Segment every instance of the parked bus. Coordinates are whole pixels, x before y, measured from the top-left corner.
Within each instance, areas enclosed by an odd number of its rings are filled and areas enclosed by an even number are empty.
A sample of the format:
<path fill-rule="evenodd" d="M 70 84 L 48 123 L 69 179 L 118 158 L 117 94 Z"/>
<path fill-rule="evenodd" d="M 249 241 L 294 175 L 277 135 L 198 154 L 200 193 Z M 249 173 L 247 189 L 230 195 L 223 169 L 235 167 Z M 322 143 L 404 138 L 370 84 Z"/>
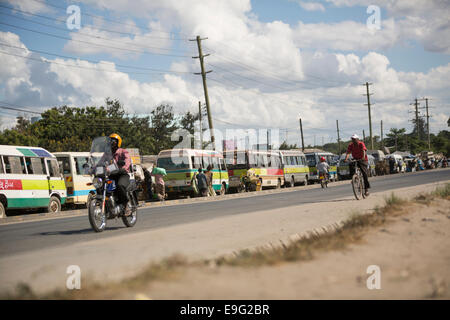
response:
<path fill-rule="evenodd" d="M 85 173 L 84 165 L 89 163 L 90 152 L 56 152 L 54 154 L 58 161 L 59 165 L 64 177 L 67 190 L 67 197 L 66 204 L 87 204 L 89 197 L 95 194 L 95 188 L 86 184 L 93 182 L 91 175 Z"/>
<path fill-rule="evenodd" d="M 274 187 L 279 188 L 283 185 L 285 180 L 282 165 L 281 157 L 279 151 L 267 151 L 247 150 L 224 151 L 224 157 L 227 164 L 230 181 L 230 189 L 240 192 L 245 191 L 245 186 L 243 183 L 242 179 L 249 174 L 249 170 L 258 178 L 261 188 L 266 187 Z"/>
<path fill-rule="evenodd" d="M 59 212 L 61 209 L 61 205 L 65 203 L 67 194 L 64 179 L 60 171 L 56 157 L 43 148 L 18 146 L 0 145 L 0 217 L 4 217 L 7 211 L 13 209 L 24 209 L 45 208 L 49 212 Z"/>
<path fill-rule="evenodd" d="M 297 150 L 280 150 L 281 159 L 285 182 L 285 186 L 293 187 L 297 183 L 302 183 L 302 185 L 307 185 L 308 182 L 309 168 L 307 164 L 305 155 L 301 151 Z"/>
<path fill-rule="evenodd" d="M 309 182 L 313 183 L 319 181 L 319 177 L 316 166 L 320 161 L 320 157 L 325 157 L 326 161 L 330 166 L 329 175 L 330 173 L 330 181 L 335 181 L 338 179 L 336 161 L 334 161 L 335 156 L 333 153 L 322 151 L 317 151 L 313 152 L 305 152 L 306 159 L 309 167 Z"/>
<path fill-rule="evenodd" d="M 212 180 L 212 185 L 214 190 L 221 195 L 225 194 L 228 189 L 229 185 L 228 173 L 223 156 L 220 152 L 210 150 L 188 149 L 173 149 L 171 150 L 164 150 L 159 153 L 157 160 L 157 166 L 165 169 L 167 174 L 164 178 L 166 190 L 169 196 L 186 195 L 195 195 L 195 190 L 193 187 L 193 179 L 199 168 L 205 169 L 211 164 L 213 173 Z"/>

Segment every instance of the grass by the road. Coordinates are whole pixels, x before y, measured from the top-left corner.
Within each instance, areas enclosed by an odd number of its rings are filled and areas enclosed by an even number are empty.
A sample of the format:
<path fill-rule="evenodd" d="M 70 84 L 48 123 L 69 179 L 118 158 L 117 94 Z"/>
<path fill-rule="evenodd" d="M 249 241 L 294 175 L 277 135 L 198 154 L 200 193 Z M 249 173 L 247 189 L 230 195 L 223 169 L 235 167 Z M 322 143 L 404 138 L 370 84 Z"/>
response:
<path fill-rule="evenodd" d="M 87 285 L 80 290 L 56 290 L 44 295 L 36 295 L 25 283 L 18 286 L 16 292 L 3 294 L 0 299 L 109 299 L 120 296 L 122 292 L 129 290 L 139 290 L 155 280 L 173 279 L 183 275 L 183 270 L 188 267 L 199 267 L 207 265 L 223 266 L 256 267 L 271 265 L 294 261 L 311 260 L 320 253 L 330 251 L 346 249 L 349 245 L 362 242 L 369 229 L 389 223 L 393 217 L 406 214 L 411 207 L 418 204 L 428 204 L 435 200 L 444 199 L 450 200 L 450 184 L 446 184 L 444 187 L 438 188 L 432 193 L 419 196 L 409 201 L 399 198 L 393 194 L 385 199 L 385 204 L 381 207 L 376 207 L 370 214 L 363 214 L 359 212 L 353 212 L 352 216 L 340 225 L 320 233 L 312 233 L 290 243 L 270 248 L 261 248 L 254 250 L 243 250 L 233 255 L 212 260 L 207 260 L 192 262 L 181 256 L 175 256 L 150 265 L 134 277 L 116 283 Z M 90 283 L 86 278 L 82 283 Z"/>

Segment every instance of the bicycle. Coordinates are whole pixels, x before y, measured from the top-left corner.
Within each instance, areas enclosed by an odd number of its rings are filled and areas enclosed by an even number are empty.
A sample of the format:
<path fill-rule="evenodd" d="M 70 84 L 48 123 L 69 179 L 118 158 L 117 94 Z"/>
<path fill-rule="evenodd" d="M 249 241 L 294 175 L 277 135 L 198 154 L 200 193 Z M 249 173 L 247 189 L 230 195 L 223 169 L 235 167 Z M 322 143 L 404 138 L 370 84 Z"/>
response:
<path fill-rule="evenodd" d="M 363 177 L 361 171 L 361 170 L 357 164 L 360 161 L 356 160 L 352 160 L 351 159 L 350 164 L 354 164 L 355 168 L 355 171 L 351 179 L 352 187 L 356 200 L 358 200 L 366 198 L 366 190 Z"/>

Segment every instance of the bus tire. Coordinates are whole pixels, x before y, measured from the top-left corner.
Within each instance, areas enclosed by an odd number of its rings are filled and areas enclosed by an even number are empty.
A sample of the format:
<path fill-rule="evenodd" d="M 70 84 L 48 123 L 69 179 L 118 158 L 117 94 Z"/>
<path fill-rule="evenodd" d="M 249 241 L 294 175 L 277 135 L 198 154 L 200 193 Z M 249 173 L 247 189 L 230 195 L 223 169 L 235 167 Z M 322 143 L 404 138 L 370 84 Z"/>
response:
<path fill-rule="evenodd" d="M 0 219 L 5 218 L 6 218 L 6 210 L 2 202 L 0 200 Z"/>
<path fill-rule="evenodd" d="M 304 180 L 302 184 L 303 186 L 307 186 L 308 184 L 308 177 L 306 174 Z"/>
<path fill-rule="evenodd" d="M 51 196 L 50 199 L 49 204 L 46 211 L 48 213 L 56 213 L 61 211 L 61 203 L 58 197 L 55 196 Z"/>
<path fill-rule="evenodd" d="M 225 183 L 222 183 L 219 195 L 223 196 L 224 194 L 225 196 L 226 191 L 226 187 Z"/>

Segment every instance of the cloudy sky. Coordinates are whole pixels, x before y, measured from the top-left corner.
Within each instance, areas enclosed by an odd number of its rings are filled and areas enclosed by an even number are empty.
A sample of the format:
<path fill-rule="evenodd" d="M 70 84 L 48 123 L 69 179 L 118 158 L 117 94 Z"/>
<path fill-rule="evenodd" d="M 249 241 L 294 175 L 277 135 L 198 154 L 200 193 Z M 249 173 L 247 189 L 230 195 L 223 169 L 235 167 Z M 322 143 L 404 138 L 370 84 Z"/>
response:
<path fill-rule="evenodd" d="M 205 39 L 202 43 L 206 69 L 213 71 L 207 75 L 212 115 L 215 127 L 222 129 L 266 129 L 279 130 L 281 140 L 299 144 L 298 118 L 302 118 L 306 144 L 336 141 L 336 119 L 340 122 L 341 137 L 347 138 L 353 133 L 369 132 L 365 82 L 370 82 L 374 134 L 379 135 L 381 119 L 386 132 L 392 127 L 412 129 L 411 123 L 414 98 L 430 97 L 431 133 L 446 129 L 450 113 L 450 0 L 336 0 L 311 1 L 293 0 L 136 0 L 132 1 L 112 0 L 52 1 L 36 0 L 0 0 L 0 105 L 38 112 L 53 106 L 69 105 L 74 106 L 102 105 L 106 97 L 118 98 L 131 114 L 146 115 L 160 103 L 171 103 L 177 112 L 198 111 L 198 101 L 204 102 L 201 76 L 193 74 L 200 70 L 196 42 L 190 40 L 199 35 Z M 13 125 L 17 111 L 0 108 L 2 128 Z M 80 8 L 80 28 L 68 29 L 78 22 L 68 9 L 72 4 Z M 35 114 L 24 113 L 28 118 Z"/>

